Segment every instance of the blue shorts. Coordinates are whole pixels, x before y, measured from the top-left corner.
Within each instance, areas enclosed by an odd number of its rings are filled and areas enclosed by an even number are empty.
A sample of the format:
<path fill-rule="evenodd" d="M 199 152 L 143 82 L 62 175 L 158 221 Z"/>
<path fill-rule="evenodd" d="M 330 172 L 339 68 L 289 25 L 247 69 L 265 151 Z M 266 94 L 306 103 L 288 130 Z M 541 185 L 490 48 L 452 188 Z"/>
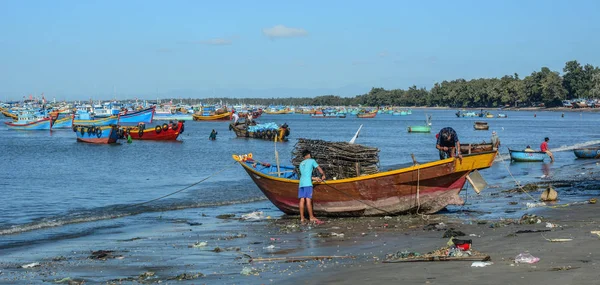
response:
<path fill-rule="evenodd" d="M 298 194 L 298 198 L 307 198 L 312 199 L 313 191 L 313 186 L 308 186 L 304 187 L 299 187 Z"/>

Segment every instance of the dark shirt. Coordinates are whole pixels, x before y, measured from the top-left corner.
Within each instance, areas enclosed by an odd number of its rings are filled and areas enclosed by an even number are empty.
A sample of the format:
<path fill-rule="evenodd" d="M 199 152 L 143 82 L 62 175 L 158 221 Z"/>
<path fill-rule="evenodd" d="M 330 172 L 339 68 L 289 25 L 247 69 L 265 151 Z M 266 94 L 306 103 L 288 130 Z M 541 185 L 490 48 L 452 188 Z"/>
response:
<path fill-rule="evenodd" d="M 455 130 L 450 127 L 447 127 L 440 130 L 438 138 L 436 144 L 441 146 L 442 147 L 455 147 L 457 142 L 459 141 L 458 137 L 455 131 Z M 452 136 L 450 140 L 446 140 L 447 134 L 449 134 Z"/>

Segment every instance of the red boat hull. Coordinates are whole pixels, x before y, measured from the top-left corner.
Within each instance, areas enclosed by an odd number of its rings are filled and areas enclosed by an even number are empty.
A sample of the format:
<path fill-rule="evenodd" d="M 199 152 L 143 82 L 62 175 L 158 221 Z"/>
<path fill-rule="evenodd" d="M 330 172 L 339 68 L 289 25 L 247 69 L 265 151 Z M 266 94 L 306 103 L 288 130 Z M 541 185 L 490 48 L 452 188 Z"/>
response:
<path fill-rule="evenodd" d="M 175 124 L 168 124 L 158 125 L 153 128 L 147 128 L 140 132 L 139 128 L 127 128 L 126 131 L 129 131 L 132 139 L 135 140 L 145 140 L 168 141 L 173 141 L 177 140 L 178 136 L 183 132 L 184 126 L 184 121 L 180 121 Z M 165 125 L 168 128 L 164 128 Z M 160 128 L 160 131 L 157 129 Z"/>

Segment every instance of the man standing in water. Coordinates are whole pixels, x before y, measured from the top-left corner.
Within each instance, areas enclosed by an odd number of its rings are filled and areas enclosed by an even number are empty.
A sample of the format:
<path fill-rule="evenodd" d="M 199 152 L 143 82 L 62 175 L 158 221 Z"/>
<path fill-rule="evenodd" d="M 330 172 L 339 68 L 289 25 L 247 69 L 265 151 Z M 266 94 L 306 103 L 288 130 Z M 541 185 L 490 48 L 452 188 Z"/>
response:
<path fill-rule="evenodd" d="M 213 129 L 210 135 L 209 136 L 209 140 L 216 140 L 216 137 L 218 133 Z"/>
<path fill-rule="evenodd" d="M 551 162 L 554 162 L 554 158 L 552 152 L 549 150 L 548 145 L 549 138 L 547 137 L 545 137 L 544 141 L 540 146 L 541 151 L 546 153 L 551 159 Z"/>
<path fill-rule="evenodd" d="M 312 181 L 322 182 L 325 178 L 325 175 L 323 171 L 314 159 L 311 158 L 311 154 L 309 150 L 305 150 L 302 152 L 303 160 L 299 165 L 300 175 L 299 189 L 298 191 L 300 218 L 301 216 L 301 223 L 305 223 L 304 211 L 305 203 L 307 208 L 310 222 L 314 222 L 316 224 L 321 224 L 321 221 L 314 217 L 312 205 L 313 186 Z M 312 177 L 312 173 L 315 168 L 321 173 L 321 178 L 316 177 Z"/>
<path fill-rule="evenodd" d="M 462 155 L 460 149 L 460 144 L 459 139 L 454 129 L 450 127 L 447 127 L 440 130 L 440 132 L 436 135 L 437 139 L 436 147 L 439 151 L 440 159 L 444 159 L 452 157 L 457 157 L 462 161 Z"/>

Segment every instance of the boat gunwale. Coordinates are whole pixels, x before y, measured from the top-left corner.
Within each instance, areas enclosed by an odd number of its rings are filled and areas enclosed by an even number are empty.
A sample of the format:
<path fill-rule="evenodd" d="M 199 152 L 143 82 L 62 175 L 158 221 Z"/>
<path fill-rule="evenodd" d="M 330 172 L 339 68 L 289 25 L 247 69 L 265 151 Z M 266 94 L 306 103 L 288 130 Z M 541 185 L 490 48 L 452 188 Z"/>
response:
<path fill-rule="evenodd" d="M 354 182 L 366 180 L 379 178 L 387 176 L 395 175 L 418 170 L 439 166 L 448 163 L 453 163 L 457 159 L 453 157 L 442 160 L 433 161 L 422 164 L 418 164 L 403 168 L 385 171 L 367 175 L 356 177 L 333 180 L 327 180 L 327 184 L 337 184 Z M 292 179 L 270 176 L 252 168 L 242 161 L 235 160 L 247 170 L 250 170 L 251 172 L 264 178 L 281 182 L 299 184 L 299 179 Z M 487 151 L 462 156 L 464 157 L 495 153 L 494 158 L 497 154 L 497 151 Z M 315 185 L 326 184 L 321 182 L 316 182 Z M 488 168 L 492 165 L 482 168 L 476 168 L 479 169 L 483 169 Z M 235 155 L 232 155 L 233 158 Z"/>

